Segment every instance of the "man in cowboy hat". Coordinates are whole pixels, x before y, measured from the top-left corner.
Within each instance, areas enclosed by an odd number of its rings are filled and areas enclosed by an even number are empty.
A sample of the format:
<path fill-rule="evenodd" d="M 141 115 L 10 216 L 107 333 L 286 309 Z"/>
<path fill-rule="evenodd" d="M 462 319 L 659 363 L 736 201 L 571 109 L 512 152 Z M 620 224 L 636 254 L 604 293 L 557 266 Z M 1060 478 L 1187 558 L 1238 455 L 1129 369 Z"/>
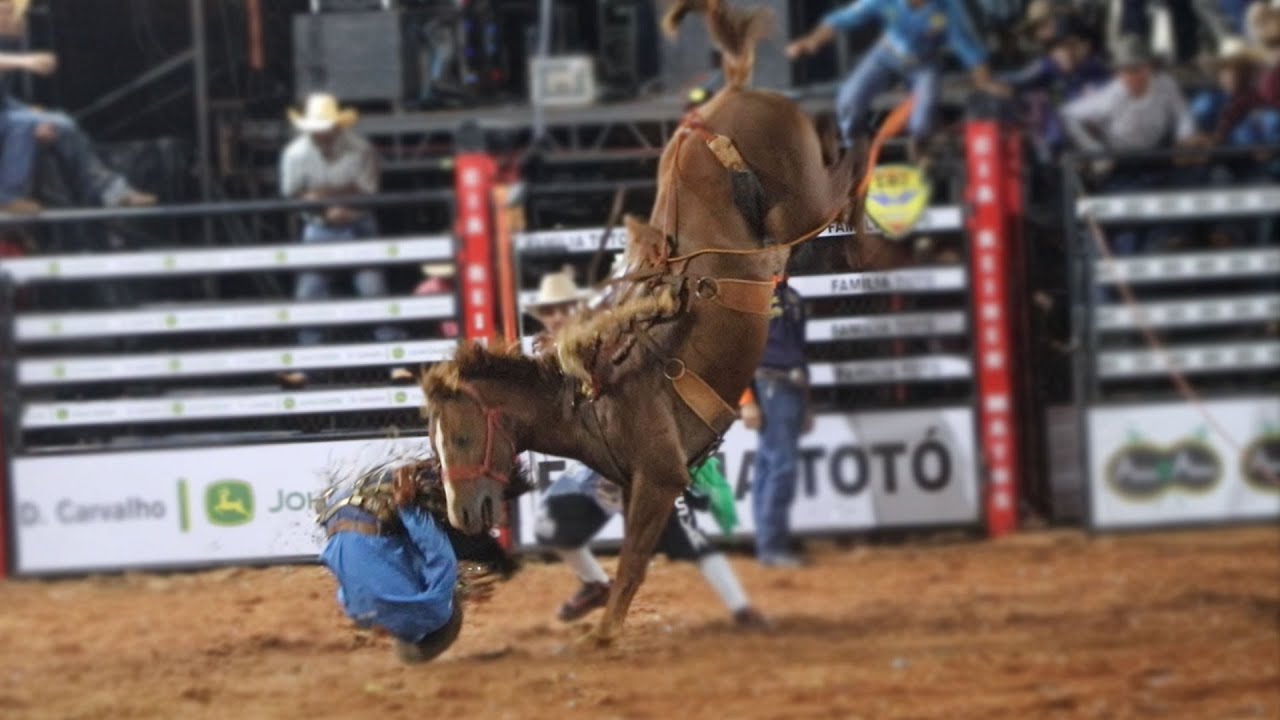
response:
<path fill-rule="evenodd" d="M 62 112 L 41 110 L 26 104 L 11 93 L 7 75 L 15 70 L 43 76 L 53 75 L 57 68 L 57 56 L 46 52 L 22 52 L 25 30 L 26 0 L 0 0 L 0 72 L 7 76 L 0 79 L 0 210 L 24 214 L 40 212 L 41 205 L 30 197 L 38 150 L 44 146 L 51 151 L 77 205 L 119 207 L 147 206 L 156 203 L 156 196 L 134 189 L 123 176 L 107 167 L 95 150 L 91 141 L 72 118 Z"/>
<path fill-rule="evenodd" d="M 1221 41 L 1213 64 L 1218 87 L 1201 91 L 1192 101 L 1191 110 L 1202 133 L 1214 133 L 1218 127 L 1218 121 L 1226 107 L 1243 95 L 1251 93 L 1263 64 L 1263 56 L 1239 36 L 1228 36 Z M 1280 110 L 1258 107 L 1223 131 L 1223 142 L 1230 146 L 1244 147 L 1276 144 L 1280 139 L 1277 134 L 1280 129 Z"/>
<path fill-rule="evenodd" d="M 420 267 L 425 279 L 414 289 L 413 296 L 428 296 L 446 294 L 452 294 L 454 290 L 454 277 L 456 273 L 455 266 L 451 263 L 426 263 Z M 440 336 L 446 338 L 457 338 L 460 333 L 459 324 L 454 320 L 442 320 L 439 325 L 440 329 Z"/>
<path fill-rule="evenodd" d="M 535 348 L 541 349 L 548 344 L 591 293 L 578 287 L 574 280 L 571 267 L 558 272 L 548 273 L 541 278 L 538 293 L 534 301 L 525 305 L 525 310 L 543 325 L 544 332 L 535 338 Z"/>
<path fill-rule="evenodd" d="M 379 189 L 379 170 L 376 156 L 369 142 L 351 130 L 358 117 L 354 110 L 341 108 L 333 94 L 317 93 L 308 96 L 303 113 L 290 108 L 289 117 L 299 134 L 283 151 L 280 166 L 281 194 L 288 198 L 316 200 L 376 194 Z M 340 242 L 375 236 L 378 230 L 373 215 L 366 209 L 334 204 L 320 210 L 304 213 L 303 243 Z M 332 277 L 327 272 L 307 271 L 296 276 L 295 298 L 299 300 L 318 300 L 330 297 Z M 356 294 L 366 298 L 387 296 L 385 277 L 381 270 L 373 268 L 355 270 L 351 277 Z M 396 342 L 406 336 L 400 328 L 380 325 L 373 333 L 378 342 Z M 315 345 L 323 340 L 322 331 L 306 328 L 298 334 L 300 345 Z M 307 376 L 299 372 L 281 374 L 281 382 L 288 387 L 297 387 L 307 383 Z M 390 372 L 393 381 L 412 381 L 412 374 L 404 368 L 395 368 Z"/>
<path fill-rule="evenodd" d="M 1269 6 L 1261 8 L 1254 18 L 1250 32 L 1257 42 L 1262 67 L 1256 80 L 1246 85 L 1243 91 L 1229 101 L 1223 111 L 1214 130 L 1213 140 L 1220 142 L 1251 113 L 1262 108 L 1280 109 L 1280 2 L 1272 2 Z"/>

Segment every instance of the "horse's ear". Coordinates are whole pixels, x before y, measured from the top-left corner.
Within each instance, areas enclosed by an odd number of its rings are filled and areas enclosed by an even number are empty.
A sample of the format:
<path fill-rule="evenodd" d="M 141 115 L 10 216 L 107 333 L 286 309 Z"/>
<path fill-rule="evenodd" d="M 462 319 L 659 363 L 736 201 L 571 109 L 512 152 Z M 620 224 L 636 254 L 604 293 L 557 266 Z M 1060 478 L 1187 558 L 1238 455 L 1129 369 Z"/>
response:
<path fill-rule="evenodd" d="M 435 364 L 420 376 L 420 384 L 428 404 L 434 398 L 440 398 L 456 392 L 460 379 L 457 362 L 448 361 Z"/>

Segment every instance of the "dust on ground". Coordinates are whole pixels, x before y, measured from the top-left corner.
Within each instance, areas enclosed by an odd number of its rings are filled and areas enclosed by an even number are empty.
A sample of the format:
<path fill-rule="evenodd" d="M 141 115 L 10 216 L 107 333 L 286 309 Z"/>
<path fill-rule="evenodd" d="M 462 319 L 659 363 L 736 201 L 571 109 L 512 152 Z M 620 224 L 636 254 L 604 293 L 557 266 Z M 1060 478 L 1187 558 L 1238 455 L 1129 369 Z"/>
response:
<path fill-rule="evenodd" d="M 599 652 L 577 642 L 586 626 L 558 624 L 552 612 L 577 585 L 563 566 L 533 563 L 485 602 L 470 605 L 462 638 L 445 656 L 426 666 L 402 666 L 386 638 L 355 629 L 336 608 L 333 582 L 320 567 L 237 568 L 186 574 L 133 574 L 72 580 L 0 582 L 0 717 L 9 718 L 697 718 L 1280 718 L 1280 528 L 1267 527 L 1092 538 L 1064 531 L 1029 533 L 998 541 L 817 548 L 811 568 L 766 571 L 744 556 L 733 560 L 755 602 L 777 623 L 772 634 L 737 633 L 693 566 L 655 562 L 618 647 Z"/>

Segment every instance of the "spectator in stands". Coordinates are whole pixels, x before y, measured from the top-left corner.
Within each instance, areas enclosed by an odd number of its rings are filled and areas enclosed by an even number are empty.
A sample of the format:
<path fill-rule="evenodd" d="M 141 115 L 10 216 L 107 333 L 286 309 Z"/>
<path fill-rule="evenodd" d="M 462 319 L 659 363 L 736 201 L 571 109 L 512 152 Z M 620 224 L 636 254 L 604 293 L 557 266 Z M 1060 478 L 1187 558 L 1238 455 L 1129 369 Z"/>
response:
<path fill-rule="evenodd" d="M 1199 131 L 1206 134 L 1219 132 L 1220 119 L 1227 107 L 1238 102 L 1241 96 L 1252 92 L 1261 69 L 1262 57 L 1240 37 L 1228 37 L 1222 42 L 1215 64 L 1217 87 L 1205 90 L 1196 95 L 1191 104 L 1191 110 Z M 1228 127 L 1222 128 L 1222 142 L 1228 147 L 1251 147 L 1280 144 L 1280 108 L 1258 107 Z M 1253 158 L 1228 158 L 1226 162 L 1217 166 L 1218 170 L 1230 170 L 1229 175 L 1237 179 L 1260 179 L 1270 174 L 1274 176 L 1276 168 L 1253 162 Z"/>
<path fill-rule="evenodd" d="M 157 197 L 134 189 L 123 176 L 107 167 L 94 149 L 91 141 L 72 118 L 61 112 L 41 110 L 26 104 L 12 94 L 9 84 L 11 74 L 16 71 L 45 76 L 53 74 L 57 68 L 57 56 L 46 52 L 17 52 L 23 41 L 27 3 L 20 0 L 0 0 L 0 73 L 5 74 L 0 80 L 0 210 L 24 214 L 39 213 L 42 205 L 31 197 L 38 150 L 45 146 L 52 151 L 77 204 L 86 206 L 131 207 L 153 205 Z"/>
<path fill-rule="evenodd" d="M 316 201 L 378 193 L 379 171 L 376 155 L 368 141 L 351 130 L 357 118 L 354 110 L 340 109 L 335 96 L 320 93 L 309 96 L 303 114 L 290 109 L 291 120 L 300 133 L 283 151 L 280 167 L 281 194 L 288 198 Z M 342 242 L 372 237 L 377 234 L 376 222 L 370 210 L 334 204 L 317 211 L 308 211 L 304 216 L 303 243 Z M 330 298 L 332 279 L 329 273 L 308 270 L 297 276 L 294 298 L 306 301 Z M 357 269 L 352 276 L 355 291 L 361 298 L 386 297 L 387 290 L 383 271 L 373 268 Z M 375 339 L 380 342 L 396 342 L 406 337 L 402 329 L 383 325 L 374 330 Z M 323 332 L 307 328 L 298 334 L 300 345 L 315 345 L 323 341 Z M 281 382 L 288 387 L 301 387 L 309 380 L 303 372 L 281 374 Z M 390 378 L 396 382 L 412 382 L 413 376 L 406 368 L 393 368 Z"/>
<path fill-rule="evenodd" d="M 1110 78 L 1110 70 L 1097 56 L 1085 30 L 1073 17 L 1058 16 L 1032 26 L 1033 36 L 1044 46 L 1044 54 L 1017 71 L 1005 75 L 1003 79 L 1023 97 L 1030 113 L 1029 123 L 1035 134 L 1038 153 L 1042 161 L 1052 161 L 1065 146 L 1067 137 L 1056 108 L 1079 98 L 1105 84 Z"/>
<path fill-rule="evenodd" d="M 1065 127 L 1075 147 L 1090 153 L 1122 154 L 1118 162 L 1115 157 L 1095 158 L 1091 161 L 1092 170 L 1101 182 L 1103 191 L 1118 192 L 1159 188 L 1177 176 L 1167 159 L 1142 154 L 1124 159 L 1123 154 L 1169 149 L 1179 145 L 1201 146 L 1204 140 L 1196 134 L 1194 122 L 1180 88 L 1168 74 L 1156 71 L 1147 43 L 1143 38 L 1131 35 L 1123 37 L 1113 53 L 1118 76 L 1099 89 L 1063 106 L 1062 113 Z M 1159 238 L 1167 237 L 1172 230 L 1162 227 L 1140 234 L 1135 231 L 1117 232 L 1112 240 L 1116 255 L 1130 255 Z"/>
<path fill-rule="evenodd" d="M 779 280 L 775 292 L 777 314 L 770 323 L 765 352 L 753 384 L 742 399 L 741 414 L 745 427 L 759 431 L 759 444 L 754 464 L 752 494 L 757 560 L 766 567 L 796 567 L 801 562 L 791 549 L 789 513 L 795 496 L 800 437 L 811 430 L 814 422 L 809 395 L 809 375 L 805 349 L 807 316 L 802 299 L 783 277 Z"/>
<path fill-rule="evenodd" d="M 1263 67 L 1259 72 L 1256 80 L 1245 84 L 1242 91 L 1231 97 L 1221 112 L 1213 134 L 1213 140 L 1218 143 L 1226 142 L 1229 135 L 1254 111 L 1265 108 L 1280 109 L 1280 7 L 1264 9 L 1257 21 L 1256 34 L 1261 53 Z"/>
<path fill-rule="evenodd" d="M 454 293 L 454 287 L 455 265 L 448 263 L 431 263 L 420 266 L 425 279 L 414 289 L 414 296 L 428 296 Z M 445 320 L 440 323 L 440 336 L 451 339 L 459 336 L 459 324 L 454 320 Z"/>
<path fill-rule="evenodd" d="M 834 39 L 839 31 L 850 30 L 877 19 L 883 23 L 884 35 L 844 82 L 837 93 L 836 107 L 842 139 L 846 146 L 852 146 L 868 131 L 867 118 L 873 99 L 896 79 L 909 82 L 915 103 L 908 126 L 914 157 L 919 159 L 922 144 L 930 131 L 939 91 L 939 78 L 944 48 L 953 51 L 970 71 L 978 89 L 1001 95 L 1009 93 L 1007 87 L 993 79 L 987 65 L 987 54 L 971 25 L 960 0 L 856 0 L 847 6 L 827 14 L 815 30 L 787 46 L 787 56 L 792 59 L 812 54 Z"/>

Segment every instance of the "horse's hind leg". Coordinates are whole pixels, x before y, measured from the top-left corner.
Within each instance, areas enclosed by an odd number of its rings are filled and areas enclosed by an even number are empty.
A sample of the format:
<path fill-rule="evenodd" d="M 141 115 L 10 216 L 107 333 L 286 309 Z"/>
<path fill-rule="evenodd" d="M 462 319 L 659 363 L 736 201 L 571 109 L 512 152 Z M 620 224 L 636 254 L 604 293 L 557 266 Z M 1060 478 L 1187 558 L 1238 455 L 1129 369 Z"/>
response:
<path fill-rule="evenodd" d="M 689 482 L 687 469 L 676 463 L 673 468 L 665 465 L 659 469 L 641 469 L 633 476 L 626 513 L 626 525 L 617 574 L 604 615 L 594 634 L 594 639 L 601 644 L 610 644 L 620 631 L 635 594 L 644 580 L 648 564 L 668 520 L 676 499 Z M 680 454 L 674 450 L 666 456 L 676 457 Z"/>

